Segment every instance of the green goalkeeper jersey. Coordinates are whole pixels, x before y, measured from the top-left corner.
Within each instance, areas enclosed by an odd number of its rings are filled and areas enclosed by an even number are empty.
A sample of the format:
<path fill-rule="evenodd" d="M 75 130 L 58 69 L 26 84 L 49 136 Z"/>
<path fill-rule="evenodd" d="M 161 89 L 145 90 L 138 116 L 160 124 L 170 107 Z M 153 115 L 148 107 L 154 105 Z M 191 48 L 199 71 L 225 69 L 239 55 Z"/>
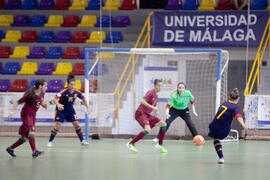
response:
<path fill-rule="evenodd" d="M 181 110 L 186 109 L 188 107 L 188 103 L 190 102 L 193 103 L 194 99 L 194 98 L 190 91 L 188 90 L 184 90 L 184 93 L 180 96 L 177 90 L 175 91 L 171 94 L 171 95 L 170 99 L 168 103 L 170 106 L 176 109 Z"/>

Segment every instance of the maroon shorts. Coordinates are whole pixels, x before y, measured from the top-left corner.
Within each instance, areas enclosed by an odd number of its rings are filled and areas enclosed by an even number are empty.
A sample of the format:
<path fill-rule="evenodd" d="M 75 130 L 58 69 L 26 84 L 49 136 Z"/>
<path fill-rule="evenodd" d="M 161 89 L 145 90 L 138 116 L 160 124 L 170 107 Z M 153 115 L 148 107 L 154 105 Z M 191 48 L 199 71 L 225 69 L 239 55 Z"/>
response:
<path fill-rule="evenodd" d="M 31 116 L 21 116 L 23 123 L 20 127 L 19 130 L 19 134 L 24 137 L 28 138 L 29 132 L 33 132 L 35 131 L 34 127 L 35 123 L 35 117 Z"/>
<path fill-rule="evenodd" d="M 135 118 L 138 122 L 144 129 L 145 125 L 150 125 L 150 126 L 152 129 L 155 125 L 156 124 L 161 121 L 160 120 L 158 117 L 157 117 L 150 115 L 152 114 L 147 114 L 141 111 L 136 111 L 135 114 Z"/>

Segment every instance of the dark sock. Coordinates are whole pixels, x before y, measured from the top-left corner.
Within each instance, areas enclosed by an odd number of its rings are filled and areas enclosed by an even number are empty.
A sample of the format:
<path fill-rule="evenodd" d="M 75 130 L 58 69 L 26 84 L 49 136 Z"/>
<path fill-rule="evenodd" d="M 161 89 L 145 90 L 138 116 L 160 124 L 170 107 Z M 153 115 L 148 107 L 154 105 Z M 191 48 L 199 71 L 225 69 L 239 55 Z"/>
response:
<path fill-rule="evenodd" d="M 19 138 L 14 144 L 9 147 L 12 149 L 14 149 L 22 144 L 26 141 L 24 137 L 23 136 Z"/>
<path fill-rule="evenodd" d="M 214 140 L 214 146 L 217 153 L 220 159 L 223 158 L 222 146 L 219 140 Z"/>
<path fill-rule="evenodd" d="M 28 138 L 29 140 L 30 145 L 33 153 L 34 152 L 36 151 L 35 140 L 35 136 L 33 134 L 29 134 Z"/>
<path fill-rule="evenodd" d="M 83 135 L 82 131 L 80 127 L 76 127 L 75 129 L 78 136 L 81 142 L 83 141 Z"/>
<path fill-rule="evenodd" d="M 146 135 L 149 134 L 148 132 L 144 130 L 145 131 L 140 132 L 137 136 L 135 136 L 129 144 L 134 144 L 141 139 Z"/>
<path fill-rule="evenodd" d="M 165 135 L 167 126 L 162 126 L 164 127 L 160 127 L 159 136 L 159 145 L 162 145 L 163 143 L 163 142 Z"/>
<path fill-rule="evenodd" d="M 50 137 L 49 142 L 52 142 L 57 134 L 58 130 L 54 128 L 51 132 L 51 133 Z"/>

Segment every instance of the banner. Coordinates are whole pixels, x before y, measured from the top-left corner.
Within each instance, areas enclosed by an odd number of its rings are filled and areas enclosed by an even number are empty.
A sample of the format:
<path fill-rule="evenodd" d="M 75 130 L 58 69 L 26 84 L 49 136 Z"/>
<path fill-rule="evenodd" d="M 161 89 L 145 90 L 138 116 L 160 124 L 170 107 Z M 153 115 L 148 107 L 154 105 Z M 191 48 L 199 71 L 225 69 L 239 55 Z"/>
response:
<path fill-rule="evenodd" d="M 152 45 L 171 46 L 246 46 L 247 41 L 249 38 L 249 46 L 258 46 L 262 37 L 268 18 L 268 11 L 251 11 L 248 19 L 247 11 L 197 11 L 195 12 L 155 12 L 153 16 Z M 247 32 L 247 25 L 249 21 L 249 29 Z"/>

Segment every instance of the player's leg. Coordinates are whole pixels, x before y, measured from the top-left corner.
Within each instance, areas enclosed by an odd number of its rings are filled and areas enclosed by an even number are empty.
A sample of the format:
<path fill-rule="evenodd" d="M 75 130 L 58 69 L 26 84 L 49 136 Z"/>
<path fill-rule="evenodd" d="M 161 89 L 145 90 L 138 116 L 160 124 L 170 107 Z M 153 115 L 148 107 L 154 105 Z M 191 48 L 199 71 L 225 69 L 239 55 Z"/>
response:
<path fill-rule="evenodd" d="M 32 157 L 35 158 L 45 153 L 43 152 L 45 151 L 39 151 L 36 149 L 35 140 L 35 131 L 34 133 L 33 129 L 29 132 L 28 137 L 29 143 L 33 153 L 32 152 Z"/>
<path fill-rule="evenodd" d="M 57 111 L 55 113 L 55 119 L 54 117 L 55 122 L 55 126 L 54 127 L 51 131 L 51 135 L 50 136 L 48 144 L 47 142 L 47 147 L 52 147 L 54 138 L 55 138 L 57 134 L 60 129 L 61 126 L 64 121 L 65 118 L 62 113 L 63 112 Z"/>
<path fill-rule="evenodd" d="M 224 158 L 223 154 L 222 147 L 220 140 L 216 139 L 215 138 L 213 143 L 216 151 L 219 158 L 218 162 L 219 164 L 223 164 L 224 162 Z"/>
<path fill-rule="evenodd" d="M 189 110 L 181 110 L 180 116 L 186 123 L 193 137 L 194 137 L 199 134 L 198 133 L 198 132 L 193 122 L 192 122 Z"/>
<path fill-rule="evenodd" d="M 16 157 L 15 152 L 14 154 L 14 149 L 21 145 L 27 141 L 27 138 L 26 138 L 22 136 L 17 140 L 17 141 L 10 146 L 6 148 L 6 150 L 12 157 Z"/>
<path fill-rule="evenodd" d="M 155 125 L 160 127 L 159 136 L 159 141 L 156 145 L 155 147 L 161 151 L 163 153 L 167 153 L 168 151 L 164 148 L 163 143 L 164 138 L 166 133 L 166 129 L 167 129 L 166 123 L 160 120 L 156 117 L 154 117 L 150 119 L 150 123 L 151 125 L 154 121 Z"/>
<path fill-rule="evenodd" d="M 84 145 L 88 145 L 89 143 L 85 141 L 84 141 L 83 137 L 83 133 L 78 121 L 76 120 L 74 121 L 72 121 L 73 126 L 79 139 L 83 146 Z"/>

